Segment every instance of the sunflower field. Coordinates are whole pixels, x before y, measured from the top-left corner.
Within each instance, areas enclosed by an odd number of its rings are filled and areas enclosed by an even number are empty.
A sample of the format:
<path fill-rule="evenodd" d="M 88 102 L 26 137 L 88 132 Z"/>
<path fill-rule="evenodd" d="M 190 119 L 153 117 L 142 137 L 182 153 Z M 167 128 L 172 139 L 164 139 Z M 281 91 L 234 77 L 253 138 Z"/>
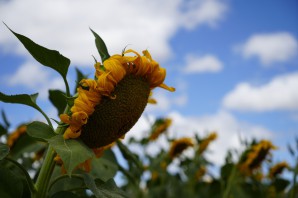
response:
<path fill-rule="evenodd" d="M 219 167 L 213 164 L 206 156 L 209 150 L 209 145 L 219 138 L 216 132 L 211 131 L 204 136 L 184 137 L 177 139 L 171 139 L 167 132 L 173 121 L 171 118 L 162 117 L 154 120 L 150 125 L 148 136 L 138 139 L 132 137 L 128 139 L 124 137 L 139 119 L 148 103 L 154 104 L 159 101 L 154 99 L 153 89 L 161 88 L 174 93 L 175 88 L 165 84 L 166 76 L 166 70 L 155 61 L 147 49 L 141 53 L 131 49 L 124 49 L 121 53 L 110 56 L 106 45 L 99 35 L 90 29 L 95 38 L 95 44 L 102 62 L 99 62 L 94 56 L 94 78 L 87 78 L 84 73 L 76 69 L 77 75 L 75 93 L 71 93 L 67 77 L 70 60 L 55 50 L 48 49 L 40 45 L 23 35 L 17 33 L 7 27 L 11 32 L 24 46 L 34 59 L 42 65 L 54 70 L 63 78 L 66 92 L 59 90 L 49 90 L 49 100 L 56 107 L 60 120 L 51 119 L 37 104 L 38 94 L 26 94 L 8 95 L 0 92 L 0 102 L 20 104 L 32 107 L 43 115 L 47 123 L 36 121 L 28 123 L 21 123 L 11 131 L 12 125 L 3 110 L 0 125 L 0 198 L 41 198 L 45 197 L 56 198 L 96 197 L 119 198 L 130 197 L 134 198 L 161 197 L 167 198 L 190 197 L 207 198 L 211 197 L 220 198 L 239 198 L 262 197 L 266 198 L 283 197 L 293 198 L 298 196 L 297 176 L 298 172 L 298 139 L 288 146 L 288 151 L 292 157 L 292 162 L 281 161 L 277 163 L 274 157 L 274 151 L 278 148 L 268 140 L 241 140 L 243 150 L 229 150 L 225 156 L 225 163 Z M 147 147 L 163 136 L 169 145 L 169 149 L 160 149 L 156 155 L 152 156 L 148 151 Z M 175 165 L 176 172 L 169 171 Z M 132 147 L 138 148 L 138 152 L 134 152 Z M 184 155 L 187 150 L 192 155 Z"/>

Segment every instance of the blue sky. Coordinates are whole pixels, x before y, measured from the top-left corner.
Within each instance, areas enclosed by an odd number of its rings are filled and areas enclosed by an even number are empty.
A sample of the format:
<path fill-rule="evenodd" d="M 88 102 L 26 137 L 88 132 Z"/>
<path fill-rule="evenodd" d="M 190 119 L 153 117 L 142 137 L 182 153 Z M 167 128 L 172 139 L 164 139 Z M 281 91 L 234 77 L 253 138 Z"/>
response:
<path fill-rule="evenodd" d="M 195 132 L 201 135 L 214 130 L 220 134 L 216 145 L 211 146 L 214 154 L 210 154 L 210 160 L 220 164 L 227 148 L 239 148 L 239 134 L 243 137 L 268 138 L 280 147 L 275 161 L 290 159 L 286 150 L 286 143 L 294 143 L 293 139 L 298 130 L 298 2 L 294 0 L 253 0 L 249 1 L 239 0 L 193 0 L 137 1 L 133 0 L 91 1 L 45 1 L 29 0 L 25 2 L 11 0 L 9 1 L 0 1 L 0 19 L 16 32 L 26 35 L 36 42 L 49 48 L 57 50 L 72 60 L 68 78 L 71 85 L 74 85 L 75 77 L 74 67 L 79 67 L 83 72 L 92 76 L 93 70 L 93 61 L 92 54 L 98 57 L 92 35 L 88 28 L 90 27 L 103 37 L 111 54 L 120 53 L 125 46 L 138 50 L 148 49 L 167 71 L 166 83 L 177 88 L 176 93 L 169 93 L 160 89 L 156 90 L 155 97 L 160 103 L 156 106 L 147 108 L 145 113 L 151 119 L 160 116 L 169 116 L 175 121 L 169 133 L 174 137 L 193 136 Z M 41 92 L 37 103 L 52 117 L 57 118 L 55 111 L 47 99 L 47 89 L 63 89 L 63 82 L 56 73 L 34 61 L 4 25 L 0 25 L 0 78 L 1 84 L 0 91 L 9 94 Z M 0 109 L 4 109 L 13 125 L 42 118 L 38 113 L 31 109 L 23 106 L 0 103 Z M 139 137 L 145 134 L 149 126 L 142 116 L 137 124 L 128 135 Z M 148 152 L 154 153 L 159 147 L 167 149 L 168 145 L 162 137 L 157 143 L 148 148 Z"/>

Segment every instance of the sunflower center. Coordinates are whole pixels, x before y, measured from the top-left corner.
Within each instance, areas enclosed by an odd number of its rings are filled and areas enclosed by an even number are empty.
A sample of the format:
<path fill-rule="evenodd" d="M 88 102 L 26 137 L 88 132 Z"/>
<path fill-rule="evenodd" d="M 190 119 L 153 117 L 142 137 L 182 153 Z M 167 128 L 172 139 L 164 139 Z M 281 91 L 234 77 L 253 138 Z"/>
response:
<path fill-rule="evenodd" d="M 82 132 L 80 137 L 86 145 L 87 145 L 91 148 L 96 148 L 104 146 L 109 144 L 113 142 L 122 136 L 131 129 L 138 120 L 141 115 L 146 107 L 150 91 L 149 83 L 141 77 L 136 76 L 132 75 L 127 75 L 118 83 L 111 95 L 116 96 L 115 100 L 108 97 L 103 97 L 101 103 L 96 106 L 93 114 L 89 118 L 87 123 L 82 128 Z"/>

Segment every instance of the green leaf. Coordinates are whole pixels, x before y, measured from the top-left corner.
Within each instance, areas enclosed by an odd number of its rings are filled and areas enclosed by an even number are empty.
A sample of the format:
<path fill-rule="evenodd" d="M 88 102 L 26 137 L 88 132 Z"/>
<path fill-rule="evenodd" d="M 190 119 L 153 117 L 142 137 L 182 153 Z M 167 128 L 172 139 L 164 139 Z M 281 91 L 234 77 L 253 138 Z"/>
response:
<path fill-rule="evenodd" d="M 285 191 L 285 190 L 290 183 L 289 181 L 281 178 L 276 178 L 273 183 L 272 185 L 274 185 L 275 189 L 277 192 L 278 193 L 284 191 Z"/>
<path fill-rule="evenodd" d="M 117 187 L 113 179 L 111 179 L 106 182 L 104 182 L 99 179 L 94 180 L 94 178 L 89 174 L 83 174 L 84 180 L 86 185 L 94 194 L 97 198 L 103 198 L 101 197 L 110 198 L 127 198 L 127 196 L 122 190 Z"/>
<path fill-rule="evenodd" d="M 37 93 L 30 95 L 26 94 L 12 95 L 7 95 L 1 92 L 0 93 L 0 101 L 7 103 L 11 103 L 22 104 L 33 107 L 34 108 L 38 110 L 39 108 L 36 103 L 36 100 L 38 96 L 38 93 Z"/>
<path fill-rule="evenodd" d="M 67 105 L 67 99 L 65 93 L 60 90 L 49 90 L 49 99 L 54 106 L 55 106 L 58 111 L 58 116 L 63 113 Z"/>
<path fill-rule="evenodd" d="M 6 131 L 5 127 L 3 127 L 0 123 L 0 137 L 5 134 L 7 134 L 7 129 Z"/>
<path fill-rule="evenodd" d="M 103 62 L 111 56 L 109 54 L 107 48 L 104 42 L 100 36 L 90 28 L 90 29 L 95 37 L 95 43 L 98 51 L 101 57 L 102 61 Z"/>
<path fill-rule="evenodd" d="M 27 125 L 27 134 L 30 136 L 38 139 L 47 140 L 54 136 L 55 136 L 55 134 L 52 128 L 46 124 L 42 122 L 36 121 L 33 122 Z"/>
<path fill-rule="evenodd" d="M 63 191 L 55 193 L 52 197 L 51 195 L 51 198 L 80 198 L 79 196 L 71 192 L 66 191 Z"/>
<path fill-rule="evenodd" d="M 75 93 L 77 92 L 77 88 L 81 85 L 79 84 L 82 79 L 86 79 L 88 77 L 82 73 L 78 68 L 75 68 L 76 72 L 77 79 L 76 80 L 76 84 L 74 92 Z"/>
<path fill-rule="evenodd" d="M 57 51 L 48 49 L 42 46 L 37 44 L 30 39 L 24 36 L 13 31 L 4 23 L 9 30 L 13 33 L 29 52 L 37 61 L 43 65 L 51 68 L 55 70 L 65 79 L 68 71 L 68 68 L 70 64 L 70 60 L 62 55 Z"/>
<path fill-rule="evenodd" d="M 8 120 L 4 111 L 3 109 L 1 112 L 1 113 L 3 121 L 4 121 L 5 127 L 7 130 L 10 126 L 10 124 Z"/>
<path fill-rule="evenodd" d="M 6 157 L 10 150 L 9 146 L 5 144 L 0 143 L 0 160 L 1 160 L 5 157 Z"/>
<path fill-rule="evenodd" d="M 0 101 L 7 103 L 13 103 L 26 105 L 34 108 L 40 112 L 46 119 L 48 123 L 48 124 L 52 126 L 50 121 L 48 117 L 46 115 L 36 103 L 36 98 L 37 100 L 38 93 L 37 93 L 30 95 L 26 94 L 12 95 L 7 95 L 1 92 L 0 93 Z"/>
<path fill-rule="evenodd" d="M 77 165 L 85 161 L 90 158 L 94 157 L 94 155 L 93 151 L 89 148 L 82 142 L 80 140 L 72 139 L 65 140 L 62 135 L 57 135 L 47 140 L 49 143 L 59 155 L 61 158 L 64 164 L 64 166 L 69 176 Z"/>
<path fill-rule="evenodd" d="M 104 182 L 114 177 L 116 174 L 118 170 L 118 166 L 110 161 L 106 159 L 102 158 L 96 158 L 92 160 L 92 168 L 90 173 L 94 178 L 98 178 L 104 181 Z"/>
<path fill-rule="evenodd" d="M 0 193 L 1 197 L 9 198 L 22 197 L 23 191 L 23 183 L 19 176 L 15 175 L 12 171 L 7 168 L 3 166 L 0 166 Z"/>
<path fill-rule="evenodd" d="M 68 175 L 62 175 L 58 174 L 60 175 L 54 179 L 54 183 L 52 184 L 51 185 L 49 189 L 49 195 L 53 195 L 57 193 L 57 192 L 66 191 L 70 191 L 74 189 L 81 189 L 86 188 L 86 186 L 84 182 L 82 177 L 76 177 L 76 175 L 72 175 L 70 178 Z M 60 173 L 61 172 L 61 168 L 59 166 L 59 173 Z"/>

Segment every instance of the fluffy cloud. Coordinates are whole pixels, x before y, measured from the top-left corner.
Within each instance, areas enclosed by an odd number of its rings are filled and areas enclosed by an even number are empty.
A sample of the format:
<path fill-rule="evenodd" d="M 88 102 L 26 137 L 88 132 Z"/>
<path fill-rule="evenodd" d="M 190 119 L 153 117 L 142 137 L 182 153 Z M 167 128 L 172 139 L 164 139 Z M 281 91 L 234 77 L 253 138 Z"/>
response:
<path fill-rule="evenodd" d="M 222 62 L 215 57 L 215 56 L 207 54 L 201 57 L 194 56 L 192 55 L 188 55 L 186 58 L 186 66 L 184 70 L 187 73 L 199 73 L 210 72 L 214 73 L 215 72 L 220 72 L 218 71 L 222 70 L 223 66 Z"/>
<path fill-rule="evenodd" d="M 229 109 L 239 110 L 246 111 L 261 111 L 284 110 L 289 110 L 298 109 L 298 88 L 298 72 L 289 74 L 278 76 L 274 78 L 266 84 L 261 85 L 257 86 L 247 83 L 242 83 L 238 84 L 235 88 L 224 97 L 223 102 L 223 106 Z"/>
<path fill-rule="evenodd" d="M 82 0 L 70 1 L 66 0 L 52 1 L 48 0 L 44 1 L 33 0 L 23 1 L 11 0 L 11 1 L 0 1 L 0 18 L 4 21 L 14 30 L 31 38 L 38 43 L 52 49 L 56 49 L 72 60 L 74 64 L 92 65 L 93 61 L 91 54 L 97 55 L 92 34 L 87 28 L 90 27 L 100 34 L 107 44 L 111 54 L 117 53 L 121 53 L 122 49 L 129 44 L 133 48 L 137 50 L 142 50 L 147 48 L 152 52 L 154 57 L 159 60 L 166 60 L 171 54 L 169 41 L 179 28 L 194 28 L 202 24 L 212 25 L 217 24 L 220 19 L 222 19 L 228 7 L 222 2 L 218 0 L 204 0 L 194 1 L 172 0 L 161 1 L 157 0 L 148 1 L 142 0 L 138 1 L 106 0 L 101 1 L 91 0 L 87 2 Z M 23 55 L 29 55 L 19 43 L 18 43 L 11 33 L 2 26 L 0 42 L 2 50 Z"/>
<path fill-rule="evenodd" d="M 239 48 L 245 58 L 258 57 L 262 63 L 266 66 L 271 66 L 269 65 L 278 62 L 285 62 L 297 55 L 298 49 L 298 42 L 296 38 L 292 34 L 285 32 L 277 32 L 279 33 L 257 34 L 252 36 Z"/>
<path fill-rule="evenodd" d="M 30 89 L 34 92 L 38 92 L 41 99 L 46 99 L 48 95 L 48 90 L 51 89 L 63 89 L 64 85 L 64 83 L 61 77 L 56 74 L 56 78 L 52 76 L 49 68 L 43 67 L 35 63 L 28 61 L 21 65 L 18 69 L 14 74 L 8 76 L 4 76 L 4 81 L 3 83 L 7 84 L 9 86 L 19 86 L 23 88 L 25 87 Z"/>
<path fill-rule="evenodd" d="M 240 143 L 240 137 L 250 139 L 254 137 L 258 139 L 264 138 L 273 140 L 274 138 L 273 133 L 264 127 L 247 123 L 236 119 L 233 115 L 225 111 L 220 111 L 215 114 L 195 117 L 185 116 L 178 112 L 172 112 L 167 115 L 173 119 L 173 123 L 169 130 L 168 134 L 170 138 L 193 137 L 197 134 L 202 137 L 213 131 L 217 132 L 219 137 L 214 143 L 210 144 L 210 150 L 213 152 L 208 152 L 207 156 L 209 160 L 219 165 L 223 163 L 227 150 L 233 148 L 241 149 L 243 147 Z M 148 136 L 148 130 L 155 117 L 152 115 L 145 117 L 141 117 L 139 121 L 125 137 L 125 142 L 131 137 L 138 139 L 145 136 Z M 166 150 L 169 148 L 169 144 L 164 136 L 162 136 L 155 142 L 150 144 L 146 151 L 152 155 L 154 155 L 158 153 L 161 148 Z M 135 145 L 130 148 L 141 155 L 144 154 L 140 147 Z M 189 152 L 188 155 L 192 155 Z"/>

